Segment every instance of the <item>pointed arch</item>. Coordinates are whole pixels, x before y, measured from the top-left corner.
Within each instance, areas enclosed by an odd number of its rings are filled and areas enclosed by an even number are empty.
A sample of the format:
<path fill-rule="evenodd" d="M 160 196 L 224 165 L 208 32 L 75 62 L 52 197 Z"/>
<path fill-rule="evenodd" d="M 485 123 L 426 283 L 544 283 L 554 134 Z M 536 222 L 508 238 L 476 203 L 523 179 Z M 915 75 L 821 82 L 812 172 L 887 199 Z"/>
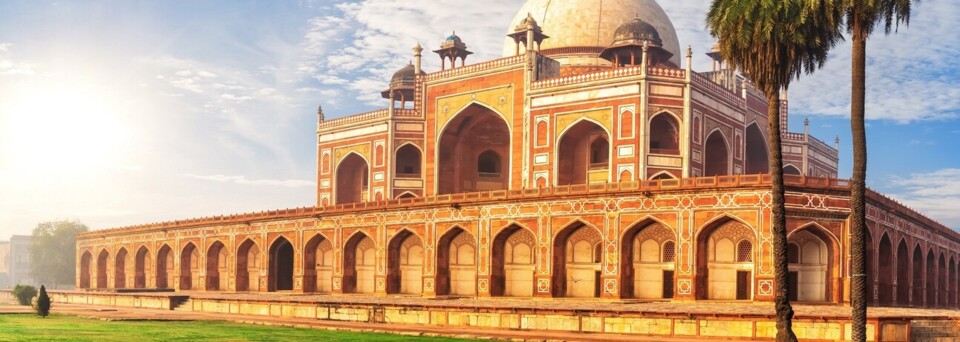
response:
<path fill-rule="evenodd" d="M 424 245 L 422 237 L 410 229 L 402 228 L 391 238 L 388 244 L 387 266 L 387 279 L 386 290 L 388 294 L 422 294 L 422 279 L 424 260 Z"/>
<path fill-rule="evenodd" d="M 476 294 L 476 252 L 477 248 L 475 236 L 460 226 L 454 226 L 446 230 L 438 240 L 436 254 L 437 270 L 436 291 L 437 295 L 467 295 L 471 296 Z"/>
<path fill-rule="evenodd" d="M 926 262 L 926 266 L 924 270 L 926 274 L 925 287 L 925 307 L 932 307 L 936 306 L 937 275 L 936 260 L 934 252 L 932 247 L 928 248 Z"/>
<path fill-rule="evenodd" d="M 193 289 L 198 284 L 197 278 L 199 271 L 199 254 L 198 249 L 194 243 L 189 242 L 181 249 L 180 258 L 180 282 L 179 290 L 189 290 Z"/>
<path fill-rule="evenodd" d="M 435 156 L 435 164 L 436 170 L 434 178 L 437 194 L 445 194 L 508 189 L 510 183 L 512 132 L 510 124 L 504 115 L 481 103 L 473 102 L 454 115 L 441 128 Z M 476 168 L 479 154 L 487 150 L 493 150 L 501 159 L 498 172 L 490 173 L 481 179 Z M 500 176 L 493 177 L 496 173 Z"/>
<path fill-rule="evenodd" d="M 733 216 L 725 215 L 720 215 L 709 221 L 698 230 L 695 241 L 696 257 L 696 275 L 697 283 L 695 289 L 696 299 L 707 299 L 748 300 L 752 298 L 753 291 L 752 287 L 754 263 L 737 257 L 737 244 L 744 240 L 750 244 L 752 253 L 752 246 L 756 244 L 757 232 L 752 226 Z"/>
<path fill-rule="evenodd" d="M 285 236 L 281 235 L 274 240 L 269 249 L 268 260 L 269 267 L 268 274 L 268 291 L 289 291 L 294 289 L 293 283 L 294 271 L 294 262 L 295 254 L 293 244 Z"/>
<path fill-rule="evenodd" d="M 493 240 L 492 257 L 491 296 L 533 297 L 534 292 L 534 284 L 536 236 L 532 230 L 518 223 L 512 223 L 497 232 Z"/>
<path fill-rule="evenodd" d="M 799 168 L 798 168 L 792 164 L 785 164 L 783 168 L 784 175 L 785 174 L 795 175 L 799 176 L 803 174 L 802 173 Z"/>
<path fill-rule="evenodd" d="M 109 253 L 106 249 L 102 249 L 98 255 L 97 262 L 97 281 L 96 287 L 99 289 L 104 289 L 108 287 L 108 265 Z"/>
<path fill-rule="evenodd" d="M 376 244 L 374 240 L 362 230 L 358 230 L 351 235 L 345 241 L 343 252 L 343 272 L 342 289 L 344 293 L 373 293 L 374 272 L 375 262 Z"/>
<path fill-rule="evenodd" d="M 117 252 L 114 261 L 114 289 L 123 289 L 127 287 L 127 259 L 128 253 L 126 247 L 121 247 Z"/>
<path fill-rule="evenodd" d="M 399 146 L 395 151 L 395 158 L 396 162 L 395 171 L 395 176 L 398 178 L 416 178 L 418 179 L 422 177 L 422 159 L 423 151 L 415 144 L 408 142 Z"/>
<path fill-rule="evenodd" d="M 920 243 L 916 242 L 915 244 L 912 261 L 912 277 L 911 281 L 913 292 L 911 302 L 911 306 L 922 306 L 924 301 L 924 294 L 925 286 L 923 274 L 924 268 L 924 258 Z"/>
<path fill-rule="evenodd" d="M 658 180 L 673 179 L 677 179 L 677 177 L 672 173 L 668 171 L 661 171 L 648 178 L 651 180 Z"/>
<path fill-rule="evenodd" d="M 897 289 L 896 294 L 897 298 L 896 303 L 900 306 L 904 306 L 909 305 L 909 301 L 911 289 L 910 270 L 910 256 L 905 237 L 901 238 L 897 247 L 897 262 L 896 266 L 897 272 Z"/>
<path fill-rule="evenodd" d="M 553 272 L 552 289 L 553 297 L 599 297 L 600 287 L 600 261 L 595 259 L 595 246 L 602 241 L 602 231 L 586 222 L 579 220 L 574 220 L 556 233 L 553 242 L 553 259 L 552 268 Z"/>
<path fill-rule="evenodd" d="M 620 265 L 621 283 L 620 294 L 622 298 L 673 298 L 674 294 L 674 265 L 672 257 L 676 245 L 667 244 L 676 240 L 674 229 L 662 221 L 651 216 L 648 216 L 628 226 L 621 236 Z M 669 262 L 664 256 L 671 256 Z M 671 252 L 667 253 L 667 247 L 671 248 Z"/>
<path fill-rule="evenodd" d="M 152 265 L 149 253 L 149 249 L 145 245 L 141 245 L 138 249 L 135 256 L 135 265 L 134 288 L 141 289 L 149 287 L 147 274 L 151 274 Z"/>
<path fill-rule="evenodd" d="M 320 232 L 316 232 L 306 243 L 302 254 L 303 256 L 303 292 L 314 292 L 329 293 L 332 289 L 332 283 L 334 250 L 332 241 Z"/>
<path fill-rule="evenodd" d="M 604 126 L 598 122 L 589 118 L 580 118 L 563 130 L 558 136 L 555 151 L 557 158 L 555 165 L 555 178 L 556 185 L 584 184 L 600 180 L 607 181 L 609 177 L 610 160 L 613 158 L 610 146 L 610 134 Z"/>
<path fill-rule="evenodd" d="M 260 248 L 256 242 L 252 239 L 246 237 L 239 245 L 237 249 L 235 275 L 236 273 L 236 291 L 260 291 L 260 261 L 262 257 Z"/>
<path fill-rule="evenodd" d="M 722 131 L 718 128 L 713 130 L 708 134 L 704 144 L 704 176 L 710 177 L 711 176 L 728 175 L 731 173 L 732 155 L 729 141 Z"/>
<path fill-rule="evenodd" d="M 680 134 L 681 130 L 680 125 L 681 120 L 671 112 L 667 111 L 662 111 L 652 116 L 649 122 L 648 140 L 647 142 L 650 153 L 657 154 L 676 155 L 680 155 Z"/>
<path fill-rule="evenodd" d="M 956 265 L 954 255 L 950 255 L 948 265 L 947 289 L 945 290 L 946 294 L 946 302 L 944 306 L 949 307 L 956 307 L 957 274 Z"/>
<path fill-rule="evenodd" d="M 335 170 L 335 197 L 334 199 L 336 204 L 353 203 L 365 201 L 365 196 L 369 186 L 369 176 L 370 165 L 368 160 L 358 153 L 350 152 L 338 161 Z"/>
<path fill-rule="evenodd" d="M 947 299 L 947 285 L 948 279 L 947 266 L 946 262 L 945 255 L 941 249 L 939 254 L 937 266 L 937 294 L 936 305 L 940 307 L 945 307 Z"/>
<path fill-rule="evenodd" d="M 895 263 L 893 251 L 893 246 L 890 238 L 887 232 L 883 232 L 880 239 L 878 249 L 878 287 L 879 285 L 878 296 L 879 304 L 883 306 L 893 306 L 893 295 L 894 267 Z"/>
<path fill-rule="evenodd" d="M 802 302 L 830 302 L 837 303 L 841 302 L 840 294 L 835 289 L 842 288 L 842 282 L 839 265 L 841 261 L 839 240 L 830 230 L 815 222 L 809 222 L 789 232 L 787 238 L 788 242 L 792 248 L 791 260 L 789 264 L 790 290 L 791 300 Z"/>
<path fill-rule="evenodd" d="M 90 281 L 91 277 L 91 270 L 92 254 L 89 250 L 85 250 L 79 259 L 80 261 L 80 279 L 79 288 L 88 289 L 91 287 Z"/>
<path fill-rule="evenodd" d="M 174 284 L 174 254 L 172 249 L 168 244 L 164 244 L 158 249 L 156 261 L 157 265 L 156 270 L 156 276 L 155 283 L 157 288 L 163 289 L 172 288 Z"/>
<path fill-rule="evenodd" d="M 765 174 L 769 173 L 769 150 L 767 146 L 767 140 L 758 123 L 755 121 L 747 125 L 745 131 L 744 148 L 745 152 L 744 171 L 745 174 Z"/>
<path fill-rule="evenodd" d="M 210 291 L 214 291 L 225 290 L 225 284 L 222 284 L 222 280 L 226 280 L 226 276 L 228 272 L 227 266 L 228 262 L 227 257 L 228 253 L 224 243 L 218 239 L 214 239 L 207 249 L 206 256 L 206 272 L 205 290 Z"/>
<path fill-rule="evenodd" d="M 419 197 L 414 193 L 410 191 L 404 191 L 404 192 L 397 196 L 396 199 L 406 199 Z"/>

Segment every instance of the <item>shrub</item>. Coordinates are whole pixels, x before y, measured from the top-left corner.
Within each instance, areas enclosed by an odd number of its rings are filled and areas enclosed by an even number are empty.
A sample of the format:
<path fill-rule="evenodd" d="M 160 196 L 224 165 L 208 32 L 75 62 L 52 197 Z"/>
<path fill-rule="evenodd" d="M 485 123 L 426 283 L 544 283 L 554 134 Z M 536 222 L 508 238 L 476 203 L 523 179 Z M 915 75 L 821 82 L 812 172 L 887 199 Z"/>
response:
<path fill-rule="evenodd" d="M 37 297 L 36 310 L 38 315 L 44 318 L 48 316 L 50 311 L 50 305 L 51 307 L 50 299 L 45 289 L 45 286 L 41 285 L 41 286 L 38 298 Z"/>
<path fill-rule="evenodd" d="M 13 293 L 17 300 L 20 305 L 30 305 L 33 297 L 37 295 L 37 290 L 33 286 L 17 284 L 13 289 Z"/>

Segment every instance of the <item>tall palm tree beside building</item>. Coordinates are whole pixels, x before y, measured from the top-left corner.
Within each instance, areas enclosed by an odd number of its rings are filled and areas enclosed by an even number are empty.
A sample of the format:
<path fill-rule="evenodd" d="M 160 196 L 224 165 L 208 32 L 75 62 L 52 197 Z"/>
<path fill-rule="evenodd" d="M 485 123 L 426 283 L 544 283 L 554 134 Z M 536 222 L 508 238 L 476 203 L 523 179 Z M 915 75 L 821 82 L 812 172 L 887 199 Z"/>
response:
<path fill-rule="evenodd" d="M 851 192 L 850 199 L 851 211 L 850 222 L 852 263 L 851 299 L 853 327 L 852 334 L 853 341 L 864 341 L 866 337 L 867 280 L 866 276 L 866 220 L 865 216 L 867 153 L 865 129 L 865 104 L 866 44 L 867 40 L 877 26 L 883 22 L 886 34 L 890 33 L 894 27 L 898 27 L 900 23 L 909 24 L 912 3 L 920 0 L 843 0 L 839 3 L 847 15 L 846 25 L 852 39 L 852 67 L 851 128 L 853 143 L 853 170 L 851 180 Z"/>
<path fill-rule="evenodd" d="M 772 228 L 776 287 L 777 341 L 795 341 L 796 337 L 792 330 L 793 309 L 789 302 L 787 281 L 788 269 L 782 157 L 780 111 L 780 90 L 788 88 L 793 79 L 821 68 L 826 60 L 830 49 L 843 37 L 837 22 L 843 18 L 840 9 L 827 0 L 714 0 L 707 16 L 707 26 L 711 33 L 718 41 L 722 56 L 731 66 L 740 70 L 766 97 L 768 104 L 770 172 L 772 180 Z"/>

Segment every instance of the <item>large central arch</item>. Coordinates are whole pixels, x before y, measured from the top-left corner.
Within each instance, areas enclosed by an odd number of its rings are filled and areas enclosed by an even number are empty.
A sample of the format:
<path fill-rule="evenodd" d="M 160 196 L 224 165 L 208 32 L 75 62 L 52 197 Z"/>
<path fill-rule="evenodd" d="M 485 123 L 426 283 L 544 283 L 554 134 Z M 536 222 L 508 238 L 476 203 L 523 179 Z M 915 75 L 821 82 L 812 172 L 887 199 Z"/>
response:
<path fill-rule="evenodd" d="M 726 175 L 730 174 L 731 155 L 729 145 L 726 138 L 720 130 L 715 130 L 708 136 L 704 145 L 704 176 L 713 176 Z"/>
<path fill-rule="evenodd" d="M 476 104 L 471 104 L 461 111 L 444 127 L 439 140 L 436 177 L 438 194 L 444 194 L 508 189 L 510 176 L 510 131 L 508 123 L 498 114 L 489 108 Z"/>
<path fill-rule="evenodd" d="M 557 164 L 557 185 L 586 184 L 592 181 L 601 181 L 606 182 L 609 178 L 610 150 L 610 137 L 602 127 L 593 121 L 582 120 L 569 128 L 562 133 L 558 143 Z"/>
<path fill-rule="evenodd" d="M 504 296 L 527 297 L 533 296 L 534 290 L 535 255 L 536 239 L 531 231 L 517 225 L 512 225 L 498 232 L 495 238 L 492 249 L 492 278 L 490 291 L 492 296 Z"/>
<path fill-rule="evenodd" d="M 293 290 L 294 264 L 294 249 L 292 244 L 285 237 L 281 236 L 276 239 L 270 247 L 268 259 L 269 263 L 268 284 L 268 291 L 286 291 Z"/>

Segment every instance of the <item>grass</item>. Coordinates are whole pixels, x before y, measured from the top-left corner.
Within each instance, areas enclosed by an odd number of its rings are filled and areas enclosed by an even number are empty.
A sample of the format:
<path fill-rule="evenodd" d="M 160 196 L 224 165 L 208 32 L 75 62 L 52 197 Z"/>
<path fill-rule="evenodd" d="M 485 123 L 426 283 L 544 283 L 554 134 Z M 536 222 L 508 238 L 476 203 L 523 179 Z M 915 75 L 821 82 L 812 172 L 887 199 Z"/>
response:
<path fill-rule="evenodd" d="M 314 329 L 252 325 L 217 321 L 197 321 L 175 322 L 151 321 L 103 321 L 67 315 L 52 315 L 44 319 L 34 315 L 22 314 L 0 314 L 0 341 L 190 341 L 430 341 L 460 341 L 456 339 L 444 338 L 418 337 L 377 333 L 348 332 Z"/>

